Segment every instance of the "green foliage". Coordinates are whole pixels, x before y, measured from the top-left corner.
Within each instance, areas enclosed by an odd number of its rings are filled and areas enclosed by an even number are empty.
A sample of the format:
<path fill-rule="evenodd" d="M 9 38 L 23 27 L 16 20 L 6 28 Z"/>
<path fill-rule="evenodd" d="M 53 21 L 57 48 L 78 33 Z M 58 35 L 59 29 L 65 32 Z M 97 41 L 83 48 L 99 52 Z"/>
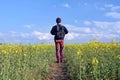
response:
<path fill-rule="evenodd" d="M 52 47 L 54 47 L 53 45 L 49 44 L 43 44 L 27 45 L 29 44 L 25 45 L 22 45 L 18 44 L 14 45 L 8 44 L 3 44 L 5 45 L 0 45 L 0 80 L 36 80 L 40 79 L 38 80 L 43 80 L 43 78 L 45 78 L 50 72 L 49 65 L 50 67 L 53 63 L 53 61 L 54 51 Z"/>
<path fill-rule="evenodd" d="M 68 71 L 73 79 L 74 80 L 116 80 L 120 79 L 120 55 L 119 57 L 120 53 L 119 51 L 120 47 L 120 43 L 102 43 L 98 42 L 94 41 L 96 42 L 93 41 L 93 42 L 81 44 L 66 44 L 65 49 L 66 61 L 69 66 L 68 69 Z M 78 53 L 79 49 L 81 53 L 82 51 L 82 56 L 78 56 Z"/>
<path fill-rule="evenodd" d="M 78 44 L 65 44 L 65 59 L 64 59 L 67 65 L 68 65 L 67 70 L 73 80 L 119 80 L 120 78 L 120 51 L 119 53 L 120 47 L 120 43 L 115 43 L 114 41 L 110 43 L 101 43 L 95 40 L 93 40 L 88 43 Z M 0 80 L 42 80 L 50 74 L 51 74 L 50 67 L 54 62 L 55 60 L 55 46 L 52 44 L 32 44 L 34 45 L 26 44 L 1 44 L 0 47 Z"/>

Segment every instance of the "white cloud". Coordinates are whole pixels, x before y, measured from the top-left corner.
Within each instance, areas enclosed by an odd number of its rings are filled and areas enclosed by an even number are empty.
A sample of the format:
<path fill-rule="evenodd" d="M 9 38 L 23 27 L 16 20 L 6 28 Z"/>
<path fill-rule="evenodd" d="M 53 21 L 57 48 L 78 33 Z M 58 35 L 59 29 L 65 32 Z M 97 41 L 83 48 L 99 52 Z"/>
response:
<path fill-rule="evenodd" d="M 91 22 L 89 27 L 80 27 L 75 26 L 71 25 L 64 25 L 67 26 L 67 27 L 70 32 L 67 36 L 66 35 L 67 40 L 84 40 L 82 39 L 89 40 L 95 38 L 96 39 L 104 41 L 105 40 L 109 40 L 110 41 L 113 37 L 119 41 L 120 39 L 120 34 L 119 36 L 120 32 L 120 26 L 119 28 L 120 24 L 120 21 L 116 22 L 112 22 L 102 21 L 104 22 L 100 21 L 95 21 Z M 93 27 L 90 28 L 91 25 Z"/>
<path fill-rule="evenodd" d="M 108 33 L 104 32 L 104 33 L 92 34 L 88 35 L 90 36 L 97 39 L 110 39 L 114 37 L 115 38 L 119 38 L 119 35 L 117 34 Z"/>
<path fill-rule="evenodd" d="M 42 33 L 38 31 L 33 31 L 33 34 L 37 36 L 41 35 Z"/>
<path fill-rule="evenodd" d="M 50 33 L 44 33 L 37 31 L 33 31 L 32 35 L 33 33 L 33 36 L 36 36 L 38 38 L 36 39 L 43 40 L 49 40 L 51 37 Z"/>
<path fill-rule="evenodd" d="M 22 38 L 26 38 L 30 37 L 30 33 L 22 33 L 20 34 Z"/>
<path fill-rule="evenodd" d="M 13 31 L 10 31 L 9 35 L 10 33 L 11 35 L 11 37 L 17 37 L 26 38 L 30 37 L 30 33 L 26 33 Z"/>
<path fill-rule="evenodd" d="M 0 37 L 4 36 L 3 35 L 3 33 L 0 33 Z"/>
<path fill-rule="evenodd" d="M 68 33 L 66 36 L 66 39 L 69 40 L 75 39 L 76 37 L 76 39 L 81 35 L 79 33 L 75 33 L 71 32 L 72 33 Z"/>
<path fill-rule="evenodd" d="M 112 24 L 109 22 L 107 22 L 103 21 L 105 22 L 97 21 L 93 21 L 93 23 L 96 27 L 103 28 L 108 27 L 108 26 Z"/>
<path fill-rule="evenodd" d="M 104 41 L 105 39 L 110 40 L 114 37 L 115 38 L 120 39 L 120 35 L 119 37 L 120 31 L 120 26 L 119 28 L 120 22 L 107 22 L 97 21 L 93 21 L 91 24 L 91 26 L 94 26 L 92 28 L 86 27 L 79 27 L 71 25 L 64 25 L 67 26 L 67 27 L 70 32 L 67 36 L 66 34 L 66 39 L 69 40 L 83 40 L 83 39 L 87 40 L 94 39 L 94 38 L 99 40 L 99 39 Z"/>
<path fill-rule="evenodd" d="M 112 4 L 108 4 L 104 6 L 107 8 L 110 8 L 111 12 L 112 11 L 120 10 L 120 6 L 116 6 Z"/>
<path fill-rule="evenodd" d="M 66 3 L 62 5 L 64 6 L 62 7 L 69 8 L 70 8 L 70 5 L 67 3 Z"/>
<path fill-rule="evenodd" d="M 119 28 L 120 30 L 120 21 L 114 22 L 101 21 L 93 21 L 93 23 L 96 27 L 104 29 L 108 28 L 109 29 L 113 29 L 113 28 L 118 30 Z"/>
<path fill-rule="evenodd" d="M 40 40 L 50 40 L 51 37 L 49 33 L 42 33 L 42 35 L 39 35 L 38 38 Z"/>
<path fill-rule="evenodd" d="M 80 27 L 73 26 L 69 27 L 74 30 L 70 30 L 74 32 L 71 34 L 71 39 L 75 39 L 73 38 L 80 40 L 80 39 L 83 40 L 81 39 L 89 40 L 94 38 L 100 40 L 104 41 L 105 40 L 109 40 L 110 42 L 111 38 L 115 37 L 114 38 L 118 40 L 116 41 L 120 41 L 120 34 L 119 36 L 120 32 L 120 21 L 113 22 L 101 21 L 92 21 L 89 27 L 85 27 L 80 28 Z M 93 27 L 90 28 L 91 25 Z M 84 32 L 81 31 L 82 29 L 83 31 Z M 78 34 L 77 35 L 77 36 L 74 35 Z"/>
<path fill-rule="evenodd" d="M 108 12 L 107 11 L 106 16 L 114 17 L 112 18 L 120 19 L 120 13 L 116 12 Z"/>
<path fill-rule="evenodd" d="M 105 39 L 109 39 L 109 40 L 114 37 L 115 38 L 120 40 L 120 34 L 119 36 L 120 32 L 120 29 L 119 24 L 120 26 L 120 21 L 116 22 L 105 22 L 99 21 L 95 21 L 93 22 L 95 27 L 94 27 L 93 31 L 93 35 L 91 36 L 98 38 L 100 38 L 104 40 Z"/>
<path fill-rule="evenodd" d="M 15 31 L 10 31 L 9 35 L 10 33 L 11 35 L 11 37 L 20 36 L 20 33 L 19 33 Z"/>
<path fill-rule="evenodd" d="M 31 29 L 34 25 L 35 27 L 35 24 L 26 24 L 28 25 L 24 25 L 24 27 Z"/>
<path fill-rule="evenodd" d="M 67 27 L 69 31 L 74 32 L 79 32 L 90 33 L 91 31 L 92 30 L 88 27 L 79 27 L 72 25 L 68 24 L 64 25 Z"/>
<path fill-rule="evenodd" d="M 87 41 L 91 39 L 95 39 L 93 38 L 104 41 L 105 39 L 110 40 L 111 40 L 112 36 L 113 37 L 118 40 L 120 40 L 120 26 L 119 28 L 120 24 L 120 21 L 115 22 L 99 21 L 85 21 L 84 24 L 89 26 L 85 27 L 76 26 L 68 24 L 65 25 L 66 27 L 69 31 L 69 32 L 65 37 L 65 39 L 71 42 L 73 41 L 73 42 L 75 41 L 80 42 L 78 41 L 82 42 Z M 54 39 L 52 35 L 48 32 L 38 31 L 39 30 L 35 30 L 31 32 L 21 32 L 11 31 L 7 33 L 0 33 L 0 39 L 5 42 L 11 42 L 9 43 L 15 42 L 19 42 L 17 43 L 24 42 L 22 43 L 27 42 L 38 42 L 42 41 L 49 42 L 53 42 L 53 38 Z"/>
<path fill-rule="evenodd" d="M 119 13 L 120 9 L 120 6 L 111 4 L 107 4 L 103 7 L 99 8 L 101 10 L 107 11 L 105 12 L 105 16 L 117 19 L 120 19 L 120 11 Z"/>
<path fill-rule="evenodd" d="M 86 21 L 83 23 L 87 26 L 91 25 L 92 23 L 90 21 Z"/>
<path fill-rule="evenodd" d="M 111 27 L 116 24 L 117 26 L 118 24 L 118 22 L 112 23 L 112 24 L 109 22 L 104 22 L 94 21 L 94 22 L 90 24 L 95 27 L 90 28 L 84 27 L 80 28 L 82 27 L 78 27 L 70 25 L 66 25 L 68 29 L 70 32 L 67 36 L 66 34 L 66 39 L 69 40 L 80 40 L 85 39 L 89 40 L 94 38 L 99 39 L 105 40 L 103 39 L 109 39 L 109 41 L 112 37 L 119 38 L 119 37 L 118 33 L 113 33 L 117 31 L 118 31 L 118 28 L 116 27 Z M 120 28 L 119 30 L 120 31 Z"/>

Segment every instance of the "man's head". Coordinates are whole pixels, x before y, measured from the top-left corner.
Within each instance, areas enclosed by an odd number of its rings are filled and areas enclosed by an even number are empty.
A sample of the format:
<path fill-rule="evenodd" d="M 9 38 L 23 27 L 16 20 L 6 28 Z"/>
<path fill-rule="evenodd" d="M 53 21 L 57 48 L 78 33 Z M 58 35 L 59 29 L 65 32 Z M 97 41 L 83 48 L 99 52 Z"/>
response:
<path fill-rule="evenodd" d="M 56 24 L 61 23 L 61 18 L 57 17 L 59 18 L 56 18 L 56 23 L 58 23 Z"/>

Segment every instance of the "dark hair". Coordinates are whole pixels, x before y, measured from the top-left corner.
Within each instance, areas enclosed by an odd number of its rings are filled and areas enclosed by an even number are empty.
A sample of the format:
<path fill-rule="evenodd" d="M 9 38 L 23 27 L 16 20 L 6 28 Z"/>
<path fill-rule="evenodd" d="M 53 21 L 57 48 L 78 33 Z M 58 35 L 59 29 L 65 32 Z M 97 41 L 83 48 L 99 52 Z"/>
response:
<path fill-rule="evenodd" d="M 61 18 L 57 17 L 59 18 L 56 18 L 56 23 L 61 23 Z"/>

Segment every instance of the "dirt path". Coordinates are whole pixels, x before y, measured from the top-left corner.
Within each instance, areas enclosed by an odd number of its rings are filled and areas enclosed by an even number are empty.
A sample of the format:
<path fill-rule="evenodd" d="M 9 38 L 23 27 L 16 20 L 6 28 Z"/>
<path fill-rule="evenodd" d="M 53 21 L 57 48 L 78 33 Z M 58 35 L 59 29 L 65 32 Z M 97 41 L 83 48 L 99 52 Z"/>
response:
<path fill-rule="evenodd" d="M 69 74 L 67 72 L 67 65 L 64 63 L 56 63 L 52 66 L 54 67 L 51 67 L 52 73 L 46 80 L 71 80 Z"/>

